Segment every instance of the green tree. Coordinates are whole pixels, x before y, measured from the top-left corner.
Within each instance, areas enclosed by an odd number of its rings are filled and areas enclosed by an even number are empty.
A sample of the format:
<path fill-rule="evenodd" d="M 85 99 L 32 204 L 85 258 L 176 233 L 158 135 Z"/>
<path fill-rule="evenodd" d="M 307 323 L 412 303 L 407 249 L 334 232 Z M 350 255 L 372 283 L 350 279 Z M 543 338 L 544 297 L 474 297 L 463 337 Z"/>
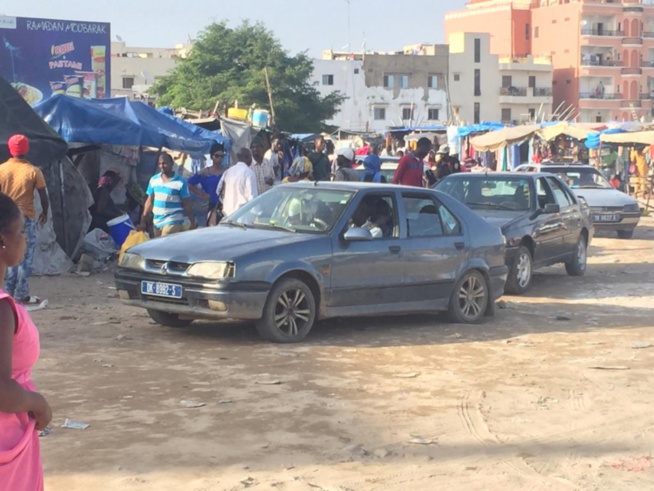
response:
<path fill-rule="evenodd" d="M 324 125 L 324 121 L 333 117 L 344 98 L 338 91 L 322 97 L 310 81 L 313 68 L 312 62 L 304 52 L 291 57 L 282 47 L 279 41 L 261 23 L 251 24 L 246 21 L 236 28 L 230 28 L 224 22 L 210 24 L 199 36 L 187 58 L 180 59 L 170 75 L 160 79 L 153 88 L 161 104 L 197 110 L 212 110 L 217 102 L 231 104 L 237 99 L 240 107 L 250 107 L 253 103 L 260 107 L 270 109 L 266 87 L 264 67 L 268 72 L 277 126 L 286 131 L 297 132 L 319 131 Z"/>

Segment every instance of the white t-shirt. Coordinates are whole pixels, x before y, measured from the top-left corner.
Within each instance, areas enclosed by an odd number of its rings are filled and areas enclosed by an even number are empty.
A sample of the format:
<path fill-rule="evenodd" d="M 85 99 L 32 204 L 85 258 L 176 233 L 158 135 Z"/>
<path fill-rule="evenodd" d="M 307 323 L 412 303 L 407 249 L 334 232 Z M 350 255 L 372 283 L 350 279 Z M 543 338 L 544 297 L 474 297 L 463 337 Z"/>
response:
<path fill-rule="evenodd" d="M 224 172 L 217 189 L 217 193 L 223 204 L 223 212 L 227 217 L 236 211 L 247 202 L 258 196 L 257 178 L 254 172 L 248 165 L 243 162 L 239 162 Z"/>

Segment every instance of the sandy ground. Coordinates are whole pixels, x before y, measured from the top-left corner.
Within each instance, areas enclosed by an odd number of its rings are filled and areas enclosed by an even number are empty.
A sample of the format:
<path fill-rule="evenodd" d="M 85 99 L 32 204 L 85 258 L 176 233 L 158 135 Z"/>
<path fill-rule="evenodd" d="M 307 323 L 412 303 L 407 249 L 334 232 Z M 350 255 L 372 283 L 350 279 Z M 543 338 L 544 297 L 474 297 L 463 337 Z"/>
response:
<path fill-rule="evenodd" d="M 521 297 L 508 297 L 496 317 L 479 326 L 454 325 L 432 315 L 322 322 L 303 345 L 273 345 L 260 340 L 251 324 L 200 323 L 182 331 L 153 325 L 142 310 L 119 305 L 110 274 L 33 279 L 33 291 L 50 299 L 50 308 L 33 315 L 42 333 L 42 355 L 35 372 L 36 381 L 54 408 L 53 431 L 41 440 L 48 491 L 103 490 L 304 490 L 653 489 L 654 375 L 654 220 L 644 219 L 634 239 L 595 238 L 585 278 L 568 278 L 560 265 L 537 273 L 532 291 Z M 92 425 L 84 430 L 60 428 L 66 418 Z M 180 401 L 205 402 L 203 407 L 185 408 Z"/>

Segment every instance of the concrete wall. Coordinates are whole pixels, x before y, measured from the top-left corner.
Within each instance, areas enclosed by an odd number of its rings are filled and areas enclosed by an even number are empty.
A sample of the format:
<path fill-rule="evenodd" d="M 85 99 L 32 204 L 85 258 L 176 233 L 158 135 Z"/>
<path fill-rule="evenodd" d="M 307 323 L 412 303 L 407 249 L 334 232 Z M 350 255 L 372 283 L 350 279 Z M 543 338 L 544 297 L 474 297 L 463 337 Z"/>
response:
<path fill-rule="evenodd" d="M 167 75 L 175 66 L 177 60 L 170 58 L 133 58 L 111 57 L 111 89 L 112 97 L 125 96 L 130 96 L 136 93 L 145 92 L 152 84 L 156 78 Z M 134 86 L 130 89 L 123 89 L 123 77 L 134 78 Z"/>

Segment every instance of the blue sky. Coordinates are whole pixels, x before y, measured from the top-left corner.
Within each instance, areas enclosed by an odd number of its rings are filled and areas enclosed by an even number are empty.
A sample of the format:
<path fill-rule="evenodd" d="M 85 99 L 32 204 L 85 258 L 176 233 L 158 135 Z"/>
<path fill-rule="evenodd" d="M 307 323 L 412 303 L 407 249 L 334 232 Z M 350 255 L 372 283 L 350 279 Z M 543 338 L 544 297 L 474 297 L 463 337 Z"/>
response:
<path fill-rule="evenodd" d="M 348 0 L 319 1 L 315 0 L 55 0 L 21 0 L 14 2 L 1 2 L 0 15 L 111 22 L 112 26 L 112 38 L 119 34 L 129 46 L 152 47 L 169 47 L 194 37 L 209 23 L 226 19 L 232 25 L 237 25 L 242 19 L 261 20 L 280 40 L 285 48 L 293 53 L 307 50 L 311 56 L 319 57 L 323 49 L 339 50 L 351 44 L 354 50 L 360 50 L 365 36 L 366 49 L 381 51 L 399 49 L 404 45 L 418 43 L 444 43 L 443 17 L 446 12 L 463 8 L 467 0 L 411 0 L 403 2 L 395 0 L 349 0 L 349 29 L 348 24 Z"/>

